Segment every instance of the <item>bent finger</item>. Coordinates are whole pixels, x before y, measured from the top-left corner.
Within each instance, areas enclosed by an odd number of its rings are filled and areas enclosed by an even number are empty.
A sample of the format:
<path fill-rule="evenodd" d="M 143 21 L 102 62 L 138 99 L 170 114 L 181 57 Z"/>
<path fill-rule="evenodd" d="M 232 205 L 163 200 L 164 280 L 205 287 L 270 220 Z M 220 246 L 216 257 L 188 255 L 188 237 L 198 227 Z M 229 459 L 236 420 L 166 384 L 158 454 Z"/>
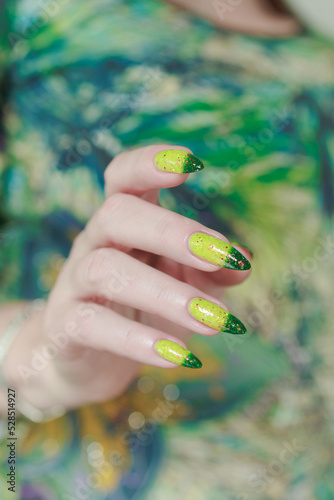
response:
<path fill-rule="evenodd" d="M 115 157 L 105 170 L 105 188 L 106 198 L 116 193 L 128 193 L 137 195 L 141 195 L 152 190 L 177 186 L 185 181 L 189 173 L 196 172 L 203 169 L 203 163 L 196 157 L 192 153 L 189 149 L 181 146 L 159 145 L 153 145 L 121 153 Z"/>
<path fill-rule="evenodd" d="M 79 261 L 73 272 L 67 288 L 72 295 L 83 300 L 87 300 L 91 297 L 97 297 L 133 308 L 137 310 L 162 317 L 192 331 L 205 335 L 213 335 L 219 331 L 227 333 L 241 334 L 246 332 L 245 326 L 236 317 L 229 313 L 225 305 L 214 298 L 205 294 L 192 286 L 141 262 L 132 257 L 117 250 L 104 248 L 92 252 Z"/>
<path fill-rule="evenodd" d="M 57 341 L 60 342 L 60 334 L 62 343 L 70 341 L 75 344 L 99 350 L 108 351 L 117 355 L 128 358 L 138 362 L 165 368 L 173 368 L 177 365 L 192 368 L 200 368 L 202 364 L 199 359 L 190 352 L 182 341 L 166 333 L 150 327 L 123 316 L 114 311 L 95 303 L 74 301 L 68 309 L 63 314 L 57 330 L 49 332 L 48 337 L 52 339 L 58 335 Z"/>
<path fill-rule="evenodd" d="M 225 237 L 216 231 L 212 230 L 193 220 L 129 194 L 116 194 L 109 198 L 94 215 L 88 223 L 83 233 L 83 246 L 81 252 L 103 247 L 115 246 L 122 249 L 127 248 L 133 248 L 169 258 L 181 264 L 190 266 L 206 271 L 215 271 L 221 267 L 245 271 L 250 268 L 250 263 L 240 252 L 230 245 Z"/>

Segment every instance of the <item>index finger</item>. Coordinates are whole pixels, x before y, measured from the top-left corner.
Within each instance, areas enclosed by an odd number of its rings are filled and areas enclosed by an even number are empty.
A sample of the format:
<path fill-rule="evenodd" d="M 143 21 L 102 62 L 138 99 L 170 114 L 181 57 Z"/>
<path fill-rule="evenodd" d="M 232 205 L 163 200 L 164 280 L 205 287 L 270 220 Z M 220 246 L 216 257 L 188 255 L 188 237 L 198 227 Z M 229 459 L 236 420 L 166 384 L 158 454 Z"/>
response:
<path fill-rule="evenodd" d="M 105 188 L 106 196 L 109 197 L 117 192 L 137 195 L 141 195 L 149 191 L 156 189 L 172 187 L 179 185 L 185 181 L 189 173 L 201 171 L 204 167 L 203 163 L 187 148 L 180 146 L 163 145 L 153 145 L 121 153 L 115 157 L 105 170 Z"/>

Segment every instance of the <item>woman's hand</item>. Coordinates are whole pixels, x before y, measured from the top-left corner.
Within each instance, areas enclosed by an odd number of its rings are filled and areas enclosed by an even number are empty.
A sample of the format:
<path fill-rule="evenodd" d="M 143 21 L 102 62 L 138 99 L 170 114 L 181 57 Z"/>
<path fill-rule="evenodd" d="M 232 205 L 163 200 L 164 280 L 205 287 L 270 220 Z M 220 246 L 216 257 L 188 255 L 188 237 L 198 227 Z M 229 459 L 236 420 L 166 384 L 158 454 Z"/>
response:
<path fill-rule="evenodd" d="M 176 186 L 185 181 L 189 173 L 201 170 L 204 165 L 185 148 L 162 145 L 142 148 L 118 155 L 107 168 L 105 174 L 106 200 L 74 242 L 71 252 L 48 299 L 45 310 L 39 320 L 41 334 L 34 333 L 34 341 L 26 350 L 20 372 L 22 396 L 41 409 L 53 404 L 61 404 L 68 408 L 115 397 L 125 390 L 137 374 L 141 362 L 168 369 L 179 365 L 200 368 L 200 360 L 188 351 L 183 341 L 193 332 L 203 335 L 214 335 L 220 332 L 245 333 L 245 328 L 239 320 L 227 312 L 226 306 L 216 298 L 222 294 L 223 287 L 241 282 L 249 275 L 249 262 L 239 251 L 229 245 L 225 237 L 199 223 L 158 206 L 158 189 Z M 39 376 L 45 387 L 45 394 L 32 388 Z M 39 358 L 40 371 L 32 362 Z M 32 376 L 31 369 L 39 372 Z"/>

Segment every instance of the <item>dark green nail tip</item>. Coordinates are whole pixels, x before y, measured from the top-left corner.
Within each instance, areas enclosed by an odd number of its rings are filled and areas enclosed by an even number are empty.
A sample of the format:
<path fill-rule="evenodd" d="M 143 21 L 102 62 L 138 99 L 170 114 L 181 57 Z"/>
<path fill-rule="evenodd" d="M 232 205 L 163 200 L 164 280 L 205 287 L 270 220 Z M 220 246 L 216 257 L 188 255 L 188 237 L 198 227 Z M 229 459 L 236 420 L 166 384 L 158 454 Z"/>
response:
<path fill-rule="evenodd" d="M 199 159 L 195 156 L 192 154 L 188 154 L 184 164 L 184 173 L 190 173 L 198 171 L 204 169 L 204 166 L 200 159 Z"/>
<path fill-rule="evenodd" d="M 213 264 L 226 268 L 234 270 L 247 270 L 251 268 L 250 262 L 235 248 L 225 241 L 205 233 L 194 233 L 189 240 L 189 246 L 191 251 L 197 256 Z"/>
<path fill-rule="evenodd" d="M 236 245 L 246 249 L 250 254 L 253 259 L 253 252 L 246 244 L 242 243 L 239 242 L 234 240 L 234 241 L 230 243 L 233 247 L 234 246 Z"/>
<path fill-rule="evenodd" d="M 249 270 L 251 267 L 251 265 L 247 258 L 242 255 L 238 250 L 233 247 L 231 247 L 231 249 L 230 253 L 227 257 L 225 263 L 225 267 L 235 270 Z"/>
<path fill-rule="evenodd" d="M 247 330 L 245 326 L 239 319 L 234 316 L 230 314 L 229 314 L 225 323 L 221 331 L 225 333 L 236 334 L 244 334 L 248 331 Z"/>
<path fill-rule="evenodd" d="M 200 368 L 202 367 L 202 363 L 196 356 L 191 353 L 189 353 L 186 357 L 182 363 L 182 366 L 190 368 Z"/>

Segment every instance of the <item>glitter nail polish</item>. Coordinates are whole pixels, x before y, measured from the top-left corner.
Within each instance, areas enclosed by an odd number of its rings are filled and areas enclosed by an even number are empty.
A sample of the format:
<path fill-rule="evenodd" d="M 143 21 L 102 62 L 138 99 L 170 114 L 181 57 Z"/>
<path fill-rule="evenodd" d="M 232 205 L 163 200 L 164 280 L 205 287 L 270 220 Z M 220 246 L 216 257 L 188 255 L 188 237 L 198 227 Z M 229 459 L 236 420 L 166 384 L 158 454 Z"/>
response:
<path fill-rule="evenodd" d="M 186 151 L 174 149 L 161 151 L 157 154 L 154 159 L 155 164 L 160 170 L 169 172 L 180 173 L 189 173 L 196 172 L 203 169 L 204 167 L 203 163 L 194 155 Z"/>
<path fill-rule="evenodd" d="M 177 344 L 171 341 L 165 340 L 161 340 L 157 342 L 156 347 L 157 352 L 165 359 L 181 366 L 192 368 L 201 368 L 202 364 L 200 360 L 188 350 Z"/>
<path fill-rule="evenodd" d="M 197 256 L 213 264 L 226 268 L 237 270 L 246 270 L 250 269 L 251 265 L 249 261 L 236 249 L 228 243 L 213 236 L 203 233 L 195 233 L 190 237 L 189 244 L 191 251 Z"/>
<path fill-rule="evenodd" d="M 253 259 L 253 252 L 246 244 L 238 242 L 234 240 L 232 243 L 232 241 L 230 242 L 231 246 L 235 247 L 234 246 L 236 245 L 241 247 L 247 250 L 250 254 Z"/>
<path fill-rule="evenodd" d="M 194 298 L 189 305 L 189 312 L 196 320 L 216 330 L 223 332 L 234 334 L 242 334 L 246 333 L 246 328 L 240 320 L 218 305 L 202 298 Z"/>

